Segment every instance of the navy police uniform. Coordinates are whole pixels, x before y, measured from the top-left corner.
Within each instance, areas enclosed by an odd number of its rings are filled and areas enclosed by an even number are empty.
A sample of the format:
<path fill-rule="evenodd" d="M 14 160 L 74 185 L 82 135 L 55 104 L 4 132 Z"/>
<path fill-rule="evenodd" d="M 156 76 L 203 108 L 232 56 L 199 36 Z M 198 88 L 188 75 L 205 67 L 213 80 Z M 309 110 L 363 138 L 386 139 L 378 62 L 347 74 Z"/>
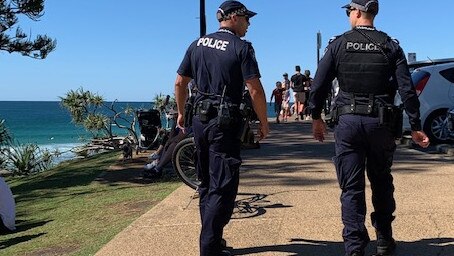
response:
<path fill-rule="evenodd" d="M 335 102 L 339 115 L 334 134 L 336 156 L 333 158 L 339 183 L 342 190 L 341 198 L 342 208 L 343 234 L 347 256 L 357 252 L 362 255 L 367 244 L 370 240 L 364 223 L 366 212 L 365 189 L 365 170 L 371 185 L 374 211 L 371 215 L 373 225 L 376 229 L 377 235 L 392 241 L 392 233 L 391 224 L 396 206 L 393 195 L 394 189 L 391 167 L 396 146 L 394 136 L 388 127 L 380 124 L 376 105 L 378 101 L 393 104 L 396 89 L 399 93 L 409 118 L 412 130 L 421 130 L 419 115 L 419 102 L 411 80 L 405 56 L 397 41 L 372 27 L 355 27 L 355 28 L 331 40 L 321 61 L 314 79 L 310 96 L 310 104 L 313 119 L 320 119 L 322 108 L 334 78 L 338 79 L 340 90 Z"/>
<path fill-rule="evenodd" d="M 196 111 L 192 123 L 198 158 L 196 169 L 201 183 L 199 187 L 200 199 L 200 211 L 202 223 L 202 228 L 200 236 L 200 255 L 219 255 L 221 251 L 221 241 L 224 226 L 228 223 L 232 215 L 239 182 L 239 168 L 241 163 L 240 150 L 241 144 L 239 136 L 241 128 L 238 107 L 241 102 L 246 80 L 260 77 L 258 66 L 251 43 L 243 40 L 227 28 L 221 28 L 216 32 L 202 37 L 191 44 L 177 72 L 181 75 L 193 78 L 197 88 L 195 100 Z M 218 108 L 221 103 L 228 104 L 233 121 L 225 127 L 221 127 L 217 124 Z M 241 5 L 250 17 L 256 15 Z M 208 109 L 208 114 L 202 116 L 201 112 Z M 234 4 L 240 3 L 235 1 L 226 1 Z"/>

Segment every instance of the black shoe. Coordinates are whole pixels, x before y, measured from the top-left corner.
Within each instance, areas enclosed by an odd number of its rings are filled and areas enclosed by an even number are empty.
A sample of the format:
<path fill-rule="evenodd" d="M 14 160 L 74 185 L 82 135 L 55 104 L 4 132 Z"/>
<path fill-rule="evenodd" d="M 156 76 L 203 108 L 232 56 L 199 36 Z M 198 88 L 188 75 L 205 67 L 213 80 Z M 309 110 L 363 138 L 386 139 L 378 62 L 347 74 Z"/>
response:
<path fill-rule="evenodd" d="M 377 256 L 388 256 L 392 255 L 395 251 L 396 247 L 396 243 L 394 239 L 392 238 L 389 240 L 381 239 L 377 239 Z"/>
<path fill-rule="evenodd" d="M 220 254 L 220 256 L 231 256 L 232 255 L 230 251 L 226 250 L 222 250 Z"/>
<path fill-rule="evenodd" d="M 349 255 L 350 256 L 364 256 L 364 253 L 356 252 L 354 252 Z"/>

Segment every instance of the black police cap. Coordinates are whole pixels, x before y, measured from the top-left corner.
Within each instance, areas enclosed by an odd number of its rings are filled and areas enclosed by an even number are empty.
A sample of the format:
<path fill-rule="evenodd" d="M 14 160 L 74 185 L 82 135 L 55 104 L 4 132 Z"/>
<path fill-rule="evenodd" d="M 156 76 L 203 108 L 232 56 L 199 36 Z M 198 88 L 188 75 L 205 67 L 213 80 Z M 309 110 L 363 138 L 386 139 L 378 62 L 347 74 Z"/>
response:
<path fill-rule="evenodd" d="M 246 8 L 241 2 L 237 1 L 230 1 L 230 0 L 223 3 L 222 3 L 217 12 L 217 17 L 219 21 L 226 20 L 230 14 L 243 15 L 247 16 L 250 18 L 256 15 L 257 13 L 251 11 Z"/>
<path fill-rule="evenodd" d="M 348 4 L 342 7 L 343 8 L 352 8 L 356 9 L 375 15 L 378 13 L 379 9 L 379 5 L 378 0 L 352 0 L 351 3 Z"/>

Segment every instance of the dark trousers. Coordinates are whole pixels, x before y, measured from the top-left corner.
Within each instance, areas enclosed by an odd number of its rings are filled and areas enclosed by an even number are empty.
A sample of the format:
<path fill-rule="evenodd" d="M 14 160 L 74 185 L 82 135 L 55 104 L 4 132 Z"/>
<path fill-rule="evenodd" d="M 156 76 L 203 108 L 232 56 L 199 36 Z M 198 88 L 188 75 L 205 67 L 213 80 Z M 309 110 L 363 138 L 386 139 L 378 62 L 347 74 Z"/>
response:
<path fill-rule="evenodd" d="M 274 107 L 275 113 L 277 118 L 279 118 L 282 107 L 282 101 L 280 102 L 276 101 Z"/>
<path fill-rule="evenodd" d="M 234 207 L 235 199 L 238 191 L 239 177 L 239 168 L 241 164 L 240 151 L 241 144 L 238 137 L 240 125 L 233 125 L 231 129 L 226 130 L 222 130 L 217 127 L 215 118 L 203 124 L 196 115 L 193 120 L 193 128 L 198 157 L 197 166 L 197 172 L 200 180 L 202 181 L 199 187 L 200 203 L 200 213 L 202 225 L 200 236 L 200 256 L 215 256 L 220 254 L 221 250 L 221 241 L 223 233 L 223 229 L 230 220 Z"/>
<path fill-rule="evenodd" d="M 335 165 L 339 184 L 341 189 L 342 219 L 344 226 L 343 232 L 344 244 L 347 255 L 355 251 L 363 252 L 367 244 L 370 240 L 364 223 L 366 212 L 365 187 L 365 169 L 371 185 L 374 211 L 371 216 L 373 226 L 380 232 L 391 234 L 391 223 L 393 219 L 392 215 L 396 207 L 393 195 L 394 189 L 391 171 L 393 156 L 396 146 L 391 131 L 386 127 L 380 126 L 378 118 L 348 114 L 340 116 L 338 124 L 335 129 L 335 145 L 336 155 L 333 160 Z"/>

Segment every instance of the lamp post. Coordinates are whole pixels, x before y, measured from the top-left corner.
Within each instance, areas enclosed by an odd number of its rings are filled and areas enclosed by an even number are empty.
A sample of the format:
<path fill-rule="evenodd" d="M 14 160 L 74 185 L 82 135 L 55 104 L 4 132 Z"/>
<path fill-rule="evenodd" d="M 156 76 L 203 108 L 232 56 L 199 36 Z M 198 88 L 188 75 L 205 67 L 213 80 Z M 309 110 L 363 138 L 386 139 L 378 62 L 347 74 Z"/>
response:
<path fill-rule="evenodd" d="M 206 33 L 206 25 L 205 8 L 205 0 L 200 0 L 200 37 L 203 37 Z"/>
<path fill-rule="evenodd" d="M 321 42 L 322 38 L 321 40 L 321 34 L 320 30 L 317 34 L 317 64 L 318 64 L 320 60 L 320 56 Z"/>

